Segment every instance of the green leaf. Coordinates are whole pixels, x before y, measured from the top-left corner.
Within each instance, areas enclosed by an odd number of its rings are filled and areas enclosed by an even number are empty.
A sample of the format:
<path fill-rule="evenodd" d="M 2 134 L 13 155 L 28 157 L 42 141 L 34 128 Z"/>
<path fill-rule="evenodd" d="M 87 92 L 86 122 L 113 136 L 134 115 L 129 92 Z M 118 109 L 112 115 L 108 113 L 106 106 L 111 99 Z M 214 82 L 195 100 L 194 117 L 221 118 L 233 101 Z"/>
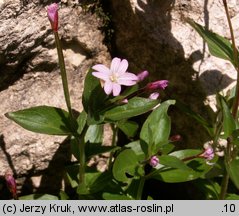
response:
<path fill-rule="evenodd" d="M 21 196 L 20 195 L 19 200 L 56 200 L 60 199 L 56 196 L 48 194 L 31 194 L 29 195 Z"/>
<path fill-rule="evenodd" d="M 239 200 L 239 195 L 235 194 L 227 194 L 226 199 L 227 200 Z"/>
<path fill-rule="evenodd" d="M 60 200 L 69 200 L 69 197 L 66 192 L 65 192 L 61 190 L 59 194 L 60 198 Z"/>
<path fill-rule="evenodd" d="M 78 186 L 79 178 L 79 164 L 73 164 L 75 165 L 66 166 L 66 175 L 68 180 L 71 185 L 72 188 L 76 188 Z"/>
<path fill-rule="evenodd" d="M 165 145 L 164 144 L 161 148 L 160 146 L 160 152 L 165 155 L 170 153 L 175 147 L 174 144 L 170 143 L 169 143 Z"/>
<path fill-rule="evenodd" d="M 132 176 L 138 175 L 137 174 L 137 169 L 139 165 L 137 157 L 133 150 L 129 149 L 127 149 L 123 151 L 117 156 L 113 165 L 113 175 L 116 180 L 121 181 L 123 182 L 128 181 L 128 177 L 125 175 L 128 174 Z"/>
<path fill-rule="evenodd" d="M 88 128 L 87 132 L 86 132 L 84 140 L 85 140 L 85 144 L 86 142 L 95 143 L 102 143 L 103 139 L 103 125 L 90 125 Z"/>
<path fill-rule="evenodd" d="M 85 194 L 83 195 L 89 194 L 98 193 L 96 192 L 104 191 L 104 190 L 108 185 L 107 183 L 111 181 L 112 177 L 112 175 L 110 172 L 106 172 L 102 173 L 100 172 L 95 171 L 91 172 L 86 172 L 85 175 L 85 185 L 83 189 L 82 189 L 81 185 L 79 185 L 77 190 L 78 194 Z"/>
<path fill-rule="evenodd" d="M 87 74 L 85 80 L 83 93 L 82 97 L 82 101 L 84 109 L 88 114 L 88 124 L 93 124 L 104 121 L 101 115 L 101 111 L 105 109 L 107 96 L 103 90 L 100 83 L 99 79 L 93 76 L 92 73 L 92 69 L 90 69 Z"/>
<path fill-rule="evenodd" d="M 171 127 L 171 122 L 170 118 L 167 113 L 168 109 L 170 105 L 175 104 L 175 100 L 169 100 L 164 102 L 151 113 L 143 125 L 140 133 L 140 137 L 144 142 L 148 144 L 148 145 L 150 156 L 157 153 L 160 147 L 161 146 L 167 143 L 169 138 Z"/>
<path fill-rule="evenodd" d="M 231 135 L 236 128 L 235 120 L 234 119 L 229 108 L 228 107 L 223 97 L 219 95 L 219 99 L 220 101 L 223 114 L 223 125 L 224 133 L 224 137 L 227 138 Z"/>
<path fill-rule="evenodd" d="M 117 194 L 107 193 L 103 193 L 103 199 L 106 200 L 131 200 L 130 197 L 127 196 L 122 194 Z"/>
<path fill-rule="evenodd" d="M 133 97 L 135 98 L 130 99 L 127 104 L 115 107 L 105 113 L 104 115 L 107 120 L 117 121 L 130 118 L 136 116 L 140 115 L 149 111 L 153 109 L 159 102 L 158 100 L 154 100 L 145 98 L 137 97 Z"/>
<path fill-rule="evenodd" d="M 234 184 L 237 188 L 238 190 L 239 188 L 239 171 L 238 173 L 239 169 L 239 156 L 238 156 L 230 162 L 229 165 L 226 166 L 227 171 L 229 174 L 230 178 Z"/>
<path fill-rule="evenodd" d="M 210 53 L 214 56 L 225 60 L 229 60 L 233 65 L 236 65 L 234 61 L 232 45 L 229 40 L 228 40 L 217 34 L 204 28 L 204 27 L 197 23 L 189 19 L 188 22 L 200 35 L 206 42 L 208 46 Z"/>
<path fill-rule="evenodd" d="M 30 131 L 40 133 L 52 135 L 71 135 L 72 131 L 70 125 L 69 114 L 65 111 L 59 108 L 46 106 L 36 106 L 38 107 L 34 107 L 14 112 L 7 113 L 6 116 L 7 117 L 15 122 L 24 128 Z"/>
<path fill-rule="evenodd" d="M 127 135 L 129 137 L 134 137 L 136 134 L 139 127 L 137 123 L 133 121 L 119 121 L 117 125 L 119 129 L 123 131 L 125 135 Z"/>
<path fill-rule="evenodd" d="M 86 174 L 86 179 L 88 183 L 88 185 L 90 189 L 90 193 L 96 193 L 100 191 L 104 191 L 105 188 L 109 186 L 108 185 L 107 183 L 111 181 L 113 177 L 111 172 L 103 172 L 105 173 L 96 172 L 99 173 L 94 175 Z"/>
<path fill-rule="evenodd" d="M 80 135 L 82 132 L 86 124 L 87 118 L 87 113 L 84 111 L 82 111 L 78 117 L 77 120 L 78 127 L 77 129 L 77 133 Z"/>
<path fill-rule="evenodd" d="M 181 160 L 174 156 L 170 155 L 163 155 L 158 157 L 161 165 L 167 166 L 172 168 L 176 168 L 184 170 L 191 170 L 191 168 L 190 168 Z"/>
<path fill-rule="evenodd" d="M 134 152 L 136 155 L 138 159 L 138 161 L 143 161 L 145 158 L 145 154 L 143 150 L 142 149 L 140 142 L 140 140 L 136 140 L 138 141 L 134 141 L 124 146 L 124 147 L 129 148 L 134 151 Z"/>

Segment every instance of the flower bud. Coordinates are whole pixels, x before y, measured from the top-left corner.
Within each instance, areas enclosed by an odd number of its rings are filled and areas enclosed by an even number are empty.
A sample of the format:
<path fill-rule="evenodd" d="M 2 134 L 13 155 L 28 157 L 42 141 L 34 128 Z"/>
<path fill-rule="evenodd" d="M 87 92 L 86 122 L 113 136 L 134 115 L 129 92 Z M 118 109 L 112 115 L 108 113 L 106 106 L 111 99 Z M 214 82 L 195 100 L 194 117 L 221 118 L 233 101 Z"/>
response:
<path fill-rule="evenodd" d="M 147 71 L 143 71 L 137 74 L 138 80 L 138 82 L 143 81 L 147 76 L 148 78 L 149 72 Z"/>
<path fill-rule="evenodd" d="M 179 135 L 174 135 L 172 136 L 168 139 L 172 142 L 176 142 L 181 140 L 183 138 Z"/>
<path fill-rule="evenodd" d="M 147 84 L 146 89 L 153 91 L 156 90 L 160 89 L 164 90 L 168 85 L 168 80 L 157 80 L 159 81 L 152 82 Z"/>
<path fill-rule="evenodd" d="M 127 104 L 128 103 L 128 99 L 126 98 L 122 100 L 123 105 L 124 104 Z"/>
<path fill-rule="evenodd" d="M 158 92 L 154 92 L 149 95 L 149 99 L 153 99 L 154 100 L 158 99 L 158 98 L 160 94 Z"/>
<path fill-rule="evenodd" d="M 155 156 L 153 156 L 150 158 L 150 162 L 149 162 L 152 167 L 156 167 L 159 163 L 159 159 Z"/>
<path fill-rule="evenodd" d="M 55 32 L 59 31 L 58 30 L 58 5 L 55 3 L 52 4 L 48 6 L 47 7 L 47 12 L 48 18 L 51 24 L 52 30 Z"/>
<path fill-rule="evenodd" d="M 17 193 L 16 182 L 11 171 L 7 170 L 9 171 L 6 171 L 5 175 L 5 179 L 7 184 L 7 186 L 11 193 L 14 199 L 17 199 Z"/>

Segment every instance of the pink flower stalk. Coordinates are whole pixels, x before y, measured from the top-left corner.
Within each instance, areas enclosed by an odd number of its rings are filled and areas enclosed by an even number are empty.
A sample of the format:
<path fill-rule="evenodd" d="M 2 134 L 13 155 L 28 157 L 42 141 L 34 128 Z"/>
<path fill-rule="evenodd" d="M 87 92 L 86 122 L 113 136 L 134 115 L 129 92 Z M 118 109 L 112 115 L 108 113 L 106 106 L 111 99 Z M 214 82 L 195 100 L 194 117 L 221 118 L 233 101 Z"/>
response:
<path fill-rule="evenodd" d="M 147 76 L 148 78 L 149 72 L 147 71 L 143 71 L 137 74 L 138 80 L 138 82 L 143 81 Z"/>
<path fill-rule="evenodd" d="M 198 156 L 201 157 L 202 157 L 209 161 L 213 159 L 215 155 L 213 148 L 209 145 L 205 148 L 205 149 L 203 153 Z"/>
<path fill-rule="evenodd" d="M 7 170 L 9 171 L 6 171 L 5 175 L 5 179 L 7 184 L 7 186 L 11 193 L 14 199 L 17 199 L 17 193 L 16 182 L 11 171 Z"/>
<path fill-rule="evenodd" d="M 125 59 L 121 60 L 120 58 L 113 58 L 110 68 L 108 68 L 104 65 L 102 64 L 98 64 L 92 67 L 92 68 L 96 71 L 92 72 L 92 75 L 102 80 L 103 82 L 104 90 L 107 95 L 111 94 L 113 91 L 113 96 L 117 96 L 120 94 L 121 90 L 121 85 L 127 86 L 131 86 L 136 84 L 138 80 L 138 78 L 135 74 L 127 72 L 128 65 L 128 61 Z"/>
<path fill-rule="evenodd" d="M 156 90 L 160 89 L 164 90 L 168 85 L 168 80 L 157 80 L 159 81 L 152 82 L 147 84 L 146 89 L 153 91 Z"/>
<path fill-rule="evenodd" d="M 47 7 L 47 12 L 48 18 L 51 24 L 52 30 L 55 32 L 59 31 L 58 30 L 58 5 L 55 3 L 52 4 L 48 6 Z"/>
<path fill-rule="evenodd" d="M 152 167 L 156 167 L 159 163 L 159 159 L 155 156 L 153 156 L 150 158 L 150 162 L 149 162 Z"/>
<path fill-rule="evenodd" d="M 157 92 L 154 92 L 149 95 L 149 99 L 153 99 L 154 100 L 159 99 L 157 98 L 161 95 Z"/>

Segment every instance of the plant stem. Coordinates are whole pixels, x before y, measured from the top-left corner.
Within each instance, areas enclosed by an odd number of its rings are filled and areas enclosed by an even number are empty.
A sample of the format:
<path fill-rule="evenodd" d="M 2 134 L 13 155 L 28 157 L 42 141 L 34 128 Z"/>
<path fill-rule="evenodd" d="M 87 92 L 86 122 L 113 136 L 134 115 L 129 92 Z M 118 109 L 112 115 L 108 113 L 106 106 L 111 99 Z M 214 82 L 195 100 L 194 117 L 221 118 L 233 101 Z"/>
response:
<path fill-rule="evenodd" d="M 223 175 L 223 177 L 222 181 L 220 194 L 219 197 L 220 200 L 224 200 L 226 196 L 227 192 L 228 185 L 229 181 L 229 175 L 226 170 L 224 177 Z"/>
<path fill-rule="evenodd" d="M 80 141 L 79 139 L 78 145 L 79 143 L 80 153 L 80 163 L 79 176 L 80 174 L 79 179 L 79 185 L 84 185 L 85 183 L 85 160 L 86 162 L 85 153 L 85 148 L 84 135 Z"/>
<path fill-rule="evenodd" d="M 114 146 L 116 146 L 117 137 L 118 131 L 118 127 L 116 125 L 112 124 L 111 127 L 113 131 L 112 140 L 112 145 L 111 143 L 112 148 Z M 112 161 L 114 152 L 113 150 L 110 154 L 108 165 L 108 166 L 110 169 L 112 165 Z"/>
<path fill-rule="evenodd" d="M 142 198 L 142 194 L 144 186 L 145 181 L 145 177 L 141 177 L 140 180 L 138 189 L 136 197 L 136 200 L 141 200 Z"/>
<path fill-rule="evenodd" d="M 233 64 L 237 72 L 237 80 L 235 97 L 233 102 L 232 111 L 232 115 L 235 120 L 237 119 L 238 108 L 239 104 L 239 68 L 238 55 L 238 51 L 236 47 L 235 39 L 232 25 L 229 13 L 227 2 L 226 0 L 223 0 L 223 4 L 225 9 L 227 19 L 230 31 L 232 43 L 233 53 L 234 60 L 234 64 Z M 219 198 L 221 199 L 225 199 L 227 192 L 229 180 L 229 175 L 225 168 L 225 173 L 222 181 L 221 190 Z M 231 143 L 230 138 L 228 138 L 227 147 L 225 157 L 225 166 L 231 159 L 231 147 L 232 147 Z"/>
<path fill-rule="evenodd" d="M 74 136 L 79 146 L 80 150 L 80 169 L 79 171 L 80 175 L 79 180 L 79 184 L 83 184 L 84 186 L 85 180 L 85 146 L 84 137 L 83 135 L 81 139 L 75 132 L 75 124 L 74 126 L 75 120 L 72 111 L 70 97 L 68 85 L 67 74 L 66 75 L 65 63 L 63 54 L 61 44 L 58 33 L 54 31 L 55 41 L 56 44 L 59 61 L 59 63 L 61 75 L 63 87 L 64 95 L 67 107 L 69 114 L 70 122 Z"/>
<path fill-rule="evenodd" d="M 58 32 L 54 32 L 56 47 L 57 47 L 57 51 L 59 60 L 59 64 L 60 68 L 62 81 L 64 93 L 66 103 L 70 118 L 71 122 L 72 125 L 73 123 L 73 119 L 74 119 L 71 107 L 70 95 L 69 93 L 67 77 L 65 66 L 65 63 L 63 54 L 61 44 L 59 37 Z"/>
<path fill-rule="evenodd" d="M 236 93 L 233 105 L 232 112 L 233 117 L 236 118 L 237 116 L 238 107 L 239 103 L 239 70 L 238 53 L 237 47 L 236 46 L 234 34 L 232 25 L 231 21 L 227 4 L 227 1 L 225 0 L 223 0 L 223 2 L 225 10 L 228 23 L 230 31 L 232 43 L 233 52 L 234 62 L 234 66 L 237 72 L 237 80 L 236 89 Z"/>

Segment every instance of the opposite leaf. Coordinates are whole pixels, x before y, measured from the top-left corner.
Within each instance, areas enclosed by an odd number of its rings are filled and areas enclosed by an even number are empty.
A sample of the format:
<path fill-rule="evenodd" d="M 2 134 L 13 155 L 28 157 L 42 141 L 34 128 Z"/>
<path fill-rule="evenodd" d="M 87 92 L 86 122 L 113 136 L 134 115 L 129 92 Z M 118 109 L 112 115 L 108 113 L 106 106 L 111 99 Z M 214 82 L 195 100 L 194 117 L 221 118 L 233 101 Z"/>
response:
<path fill-rule="evenodd" d="M 141 128 L 140 136 L 141 140 L 148 144 L 149 151 L 147 152 L 151 155 L 156 154 L 159 149 L 158 148 L 163 145 L 167 143 L 169 138 L 171 127 L 171 122 L 170 118 L 167 113 L 168 109 L 170 105 L 175 104 L 175 100 L 169 100 L 164 102 L 157 108 L 151 113 L 143 125 L 142 130 Z"/>
<path fill-rule="evenodd" d="M 140 115 L 149 111 L 155 107 L 159 102 L 158 100 L 154 100 L 145 98 L 137 97 L 133 97 L 135 98 L 130 99 L 127 104 L 119 106 L 116 107 L 110 110 L 105 113 L 105 119 L 108 120 L 116 121 L 130 118 L 136 116 Z"/>
<path fill-rule="evenodd" d="M 26 129 L 33 132 L 52 135 L 70 135 L 72 132 L 70 125 L 69 114 L 65 111 L 59 108 L 47 106 L 37 106 L 39 107 L 34 107 L 14 112 L 7 113 L 5 116 L 14 121 L 21 126 Z"/>
<path fill-rule="evenodd" d="M 125 175 L 128 174 L 134 176 L 137 174 L 137 168 L 139 165 L 137 157 L 133 150 L 129 149 L 127 149 L 123 151 L 117 156 L 113 166 L 113 175 L 116 180 L 124 182 L 124 181 L 128 181 L 128 177 Z"/>
<path fill-rule="evenodd" d="M 223 114 L 223 123 L 224 137 L 227 138 L 232 135 L 233 132 L 236 128 L 236 124 L 234 119 L 229 108 L 226 103 L 223 97 L 219 95 L 220 103 L 221 103 L 221 107 Z"/>

